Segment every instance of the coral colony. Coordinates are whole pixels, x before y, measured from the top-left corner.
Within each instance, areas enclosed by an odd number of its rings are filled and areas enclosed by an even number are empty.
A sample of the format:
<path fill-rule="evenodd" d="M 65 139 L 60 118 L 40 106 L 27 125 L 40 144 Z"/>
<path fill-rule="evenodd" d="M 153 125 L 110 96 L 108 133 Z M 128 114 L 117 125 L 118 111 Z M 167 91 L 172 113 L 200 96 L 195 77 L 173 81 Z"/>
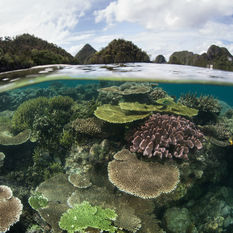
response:
<path fill-rule="evenodd" d="M 192 122 L 182 117 L 178 116 L 164 114 L 164 115 L 158 113 L 152 115 L 145 123 L 141 128 L 134 133 L 132 143 L 133 144 L 130 148 L 130 152 L 136 152 L 143 153 L 143 155 L 149 157 L 156 156 L 170 158 L 174 157 L 188 159 L 188 154 L 191 149 L 202 149 L 202 144 L 203 134 L 198 130 Z"/>

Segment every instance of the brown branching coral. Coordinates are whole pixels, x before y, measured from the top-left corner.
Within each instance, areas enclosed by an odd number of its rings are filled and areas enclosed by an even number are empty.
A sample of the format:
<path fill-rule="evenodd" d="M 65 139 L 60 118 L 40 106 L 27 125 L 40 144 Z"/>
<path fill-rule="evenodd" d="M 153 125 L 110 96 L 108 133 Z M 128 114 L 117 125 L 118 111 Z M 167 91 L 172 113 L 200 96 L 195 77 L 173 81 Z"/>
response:
<path fill-rule="evenodd" d="M 2 185 L 0 187 L 0 230 L 1 232 L 5 232 L 9 230 L 10 227 L 14 224 L 19 221 L 19 218 L 22 212 L 22 209 L 23 207 L 20 200 L 17 198 L 12 196 L 12 192 L 10 188 L 8 186 Z"/>
<path fill-rule="evenodd" d="M 157 113 L 152 115 L 139 130 L 136 131 L 133 135 L 132 145 L 130 148 L 130 152 L 136 152 L 143 153 L 143 155 L 149 157 L 156 156 L 170 158 L 175 157 L 188 159 L 188 154 L 191 149 L 202 149 L 202 143 L 203 135 L 200 130 L 196 129 L 195 125 L 190 121 L 182 117 L 178 116 Z"/>
<path fill-rule="evenodd" d="M 82 119 L 78 118 L 72 122 L 72 127 L 78 134 L 82 134 L 91 136 L 100 135 L 102 131 L 103 123 L 104 122 L 96 118 L 92 117 L 90 118 Z"/>
<path fill-rule="evenodd" d="M 221 107 L 218 101 L 213 96 L 209 95 L 202 95 L 199 97 L 195 94 L 188 93 L 188 94 L 183 95 L 180 97 L 178 102 L 186 106 L 197 109 L 202 112 L 204 112 L 219 113 L 221 109 Z"/>
<path fill-rule="evenodd" d="M 150 92 L 149 96 L 152 102 L 155 103 L 156 103 L 156 100 L 163 98 L 168 97 L 168 95 L 162 88 L 156 87 L 158 88 L 154 88 L 153 91 Z"/>
<path fill-rule="evenodd" d="M 150 162 L 146 162 L 138 160 L 134 154 L 127 150 L 123 149 L 117 153 L 114 157 L 115 160 L 111 161 L 108 165 L 108 172 L 109 180 L 117 187 L 122 191 L 145 199 L 150 198 L 154 198 L 158 197 L 162 193 L 168 193 L 174 190 L 179 181 L 179 170 L 174 166 L 166 164 L 154 163 Z"/>

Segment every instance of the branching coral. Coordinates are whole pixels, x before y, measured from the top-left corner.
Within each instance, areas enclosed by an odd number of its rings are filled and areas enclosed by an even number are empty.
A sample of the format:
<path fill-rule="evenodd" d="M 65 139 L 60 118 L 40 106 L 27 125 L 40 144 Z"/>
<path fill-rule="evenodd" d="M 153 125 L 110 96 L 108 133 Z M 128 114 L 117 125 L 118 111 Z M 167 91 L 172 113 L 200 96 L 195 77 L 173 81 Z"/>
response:
<path fill-rule="evenodd" d="M 97 118 L 91 117 L 92 118 L 80 119 L 78 118 L 72 122 L 72 127 L 78 134 L 83 135 L 83 134 L 86 135 L 92 136 L 99 135 L 101 134 L 103 125 L 103 121 Z"/>
<path fill-rule="evenodd" d="M 200 130 L 198 130 L 192 122 L 184 118 L 179 116 L 169 115 L 162 115 L 158 113 L 152 115 L 145 123 L 143 126 L 134 133 L 132 143 L 133 145 L 129 148 L 133 152 L 139 152 L 146 156 L 150 157 L 155 156 L 170 158 L 174 157 L 187 159 L 190 149 L 202 149 L 202 143 L 203 135 Z"/>
<path fill-rule="evenodd" d="M 188 93 L 188 94 L 183 95 L 180 97 L 178 102 L 189 107 L 197 109 L 200 111 L 204 112 L 219 113 L 221 109 L 221 107 L 218 101 L 213 96 L 209 95 L 202 95 L 199 97 L 195 94 Z"/>

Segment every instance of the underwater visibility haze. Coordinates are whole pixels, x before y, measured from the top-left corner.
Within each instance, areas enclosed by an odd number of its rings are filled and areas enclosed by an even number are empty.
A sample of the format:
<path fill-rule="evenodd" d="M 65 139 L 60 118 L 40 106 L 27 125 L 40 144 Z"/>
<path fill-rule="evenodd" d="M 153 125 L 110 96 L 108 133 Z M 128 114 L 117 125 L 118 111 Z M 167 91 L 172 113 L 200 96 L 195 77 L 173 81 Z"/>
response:
<path fill-rule="evenodd" d="M 188 66 L 145 63 L 130 63 L 115 65 L 59 65 L 43 66 L 0 74 L 0 232 L 25 232 L 29 233 L 58 232 L 110 232 L 125 233 L 129 232 L 148 233 L 206 233 L 233 232 L 233 81 L 233 72 Z"/>

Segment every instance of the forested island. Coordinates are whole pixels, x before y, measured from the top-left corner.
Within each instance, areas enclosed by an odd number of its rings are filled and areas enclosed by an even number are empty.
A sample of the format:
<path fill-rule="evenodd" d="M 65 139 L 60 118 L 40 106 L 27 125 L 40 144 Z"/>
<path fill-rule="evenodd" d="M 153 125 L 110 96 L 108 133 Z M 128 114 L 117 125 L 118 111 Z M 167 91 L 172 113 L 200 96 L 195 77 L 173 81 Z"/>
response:
<path fill-rule="evenodd" d="M 63 49 L 53 44 L 29 34 L 25 34 L 12 38 L 8 37 L 0 38 L 0 72 L 8 71 L 11 70 L 27 68 L 38 65 L 53 64 L 76 64 L 76 61 L 74 57 Z"/>
<path fill-rule="evenodd" d="M 227 49 L 223 47 L 219 47 L 215 45 L 211 45 L 207 51 L 207 52 L 200 55 L 187 51 L 183 51 L 175 52 L 172 54 L 167 62 L 163 55 L 158 55 L 155 60 L 151 61 L 148 54 L 130 41 L 127 41 L 123 39 L 115 39 L 109 43 L 106 47 L 98 51 L 89 44 L 87 44 L 74 56 L 63 49 L 54 44 L 41 39 L 29 34 L 24 34 L 12 38 L 8 37 L 2 38 L 0 36 L 0 72 L 9 71 L 19 69 L 29 68 L 33 66 L 52 64 L 107 64 L 116 63 L 139 62 L 147 62 L 164 63 L 196 66 L 233 71 L 233 57 Z"/>
<path fill-rule="evenodd" d="M 203 67 L 207 67 L 211 68 L 224 70 L 233 71 L 233 57 L 230 53 L 226 48 L 217 46 L 216 45 L 212 45 L 208 48 L 207 52 L 200 55 L 199 54 L 195 54 L 192 52 L 187 51 L 183 51 L 175 52 L 170 56 L 169 61 L 170 64 L 176 64 L 187 65 Z"/>

